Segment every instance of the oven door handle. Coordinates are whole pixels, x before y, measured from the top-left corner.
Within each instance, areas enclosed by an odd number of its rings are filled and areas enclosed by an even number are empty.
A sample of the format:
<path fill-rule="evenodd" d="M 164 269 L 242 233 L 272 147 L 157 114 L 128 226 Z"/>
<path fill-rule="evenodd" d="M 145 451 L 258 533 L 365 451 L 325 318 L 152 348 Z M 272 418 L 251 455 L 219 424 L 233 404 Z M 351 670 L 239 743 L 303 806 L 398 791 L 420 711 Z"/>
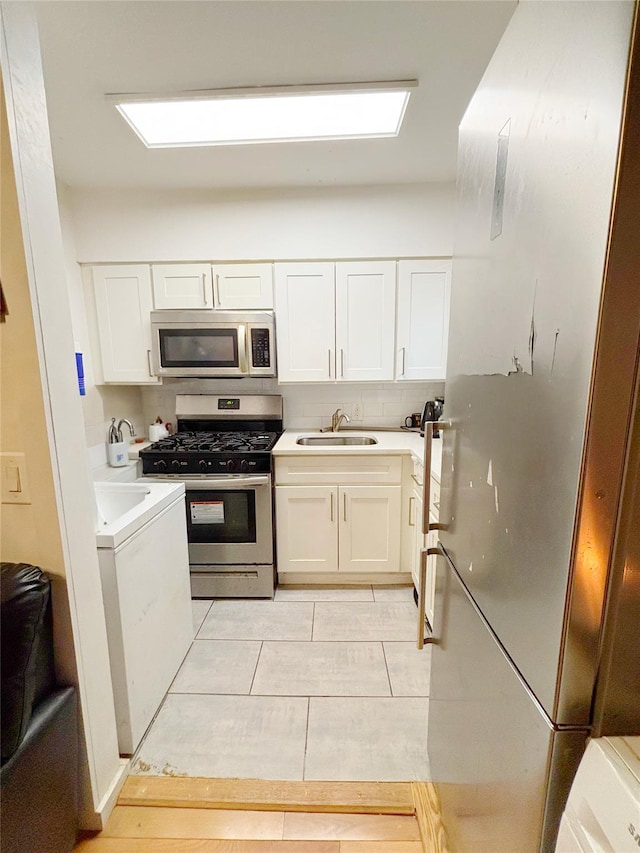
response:
<path fill-rule="evenodd" d="M 215 479 L 209 478 L 205 479 L 183 480 L 186 491 L 193 490 L 216 490 L 222 488 L 238 488 L 238 489 L 269 485 L 271 480 L 270 476 L 258 476 L 254 477 L 248 476 L 249 477 L 227 478 Z"/>

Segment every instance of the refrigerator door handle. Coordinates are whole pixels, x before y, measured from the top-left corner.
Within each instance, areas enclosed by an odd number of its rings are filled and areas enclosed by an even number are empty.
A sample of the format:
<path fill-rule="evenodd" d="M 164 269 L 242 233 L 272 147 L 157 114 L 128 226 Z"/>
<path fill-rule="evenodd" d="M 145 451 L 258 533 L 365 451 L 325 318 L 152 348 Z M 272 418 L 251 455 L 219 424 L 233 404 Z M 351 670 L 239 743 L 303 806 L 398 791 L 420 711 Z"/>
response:
<path fill-rule="evenodd" d="M 430 625 L 426 617 L 427 558 L 431 556 L 440 557 L 445 556 L 443 551 L 440 546 L 421 549 L 420 556 L 419 584 L 418 603 L 418 619 L 417 648 L 422 649 L 425 644 L 434 644 L 438 642 L 433 635 L 434 626 Z M 431 637 L 424 637 L 425 622 L 431 631 Z"/>
<path fill-rule="evenodd" d="M 424 466 L 423 489 L 423 502 L 422 533 L 425 535 L 434 530 L 442 530 L 447 527 L 439 522 L 433 523 L 429 522 L 430 503 L 430 480 L 433 434 L 435 428 L 441 430 L 452 427 L 450 421 L 428 421 L 424 423 Z"/>

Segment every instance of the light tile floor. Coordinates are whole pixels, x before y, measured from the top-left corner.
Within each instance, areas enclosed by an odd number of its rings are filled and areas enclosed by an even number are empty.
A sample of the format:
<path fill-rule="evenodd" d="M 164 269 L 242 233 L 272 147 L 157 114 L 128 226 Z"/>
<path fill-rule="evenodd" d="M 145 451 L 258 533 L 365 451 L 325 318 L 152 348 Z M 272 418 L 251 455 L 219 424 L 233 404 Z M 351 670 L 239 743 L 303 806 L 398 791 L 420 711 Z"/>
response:
<path fill-rule="evenodd" d="M 401 781 L 429 778 L 426 744 L 430 649 L 415 649 L 416 610 L 410 588 L 366 589 L 277 590 L 274 601 L 236 600 L 193 600 L 194 642 L 134 760 L 132 773 L 296 780 Z"/>

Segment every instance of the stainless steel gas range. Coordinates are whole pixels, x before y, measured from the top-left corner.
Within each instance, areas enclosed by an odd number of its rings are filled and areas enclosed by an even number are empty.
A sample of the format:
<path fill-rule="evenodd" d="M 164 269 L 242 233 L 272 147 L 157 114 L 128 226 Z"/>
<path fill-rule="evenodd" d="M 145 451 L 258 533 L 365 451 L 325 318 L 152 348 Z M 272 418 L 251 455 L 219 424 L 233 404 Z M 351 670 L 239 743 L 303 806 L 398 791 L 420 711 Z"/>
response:
<path fill-rule="evenodd" d="M 212 395 L 177 395 L 176 400 L 177 434 L 156 442 L 140 453 L 143 477 L 184 482 L 192 597 L 219 597 L 273 598 L 275 580 L 271 451 L 282 432 L 282 397 L 277 395 L 216 396 Z"/>

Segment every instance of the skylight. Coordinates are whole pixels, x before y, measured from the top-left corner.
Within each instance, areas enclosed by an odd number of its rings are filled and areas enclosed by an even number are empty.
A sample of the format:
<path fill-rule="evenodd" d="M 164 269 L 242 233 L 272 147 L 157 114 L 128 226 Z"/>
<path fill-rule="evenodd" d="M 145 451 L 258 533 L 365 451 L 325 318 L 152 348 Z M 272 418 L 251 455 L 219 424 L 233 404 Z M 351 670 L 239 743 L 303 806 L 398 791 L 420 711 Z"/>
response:
<path fill-rule="evenodd" d="M 390 137 L 398 135 L 411 90 L 417 84 L 416 80 L 389 83 L 347 84 L 336 86 L 277 87 L 257 89 L 200 91 L 167 96 L 123 95 L 107 96 L 148 148 L 228 145 L 316 140 Z"/>

